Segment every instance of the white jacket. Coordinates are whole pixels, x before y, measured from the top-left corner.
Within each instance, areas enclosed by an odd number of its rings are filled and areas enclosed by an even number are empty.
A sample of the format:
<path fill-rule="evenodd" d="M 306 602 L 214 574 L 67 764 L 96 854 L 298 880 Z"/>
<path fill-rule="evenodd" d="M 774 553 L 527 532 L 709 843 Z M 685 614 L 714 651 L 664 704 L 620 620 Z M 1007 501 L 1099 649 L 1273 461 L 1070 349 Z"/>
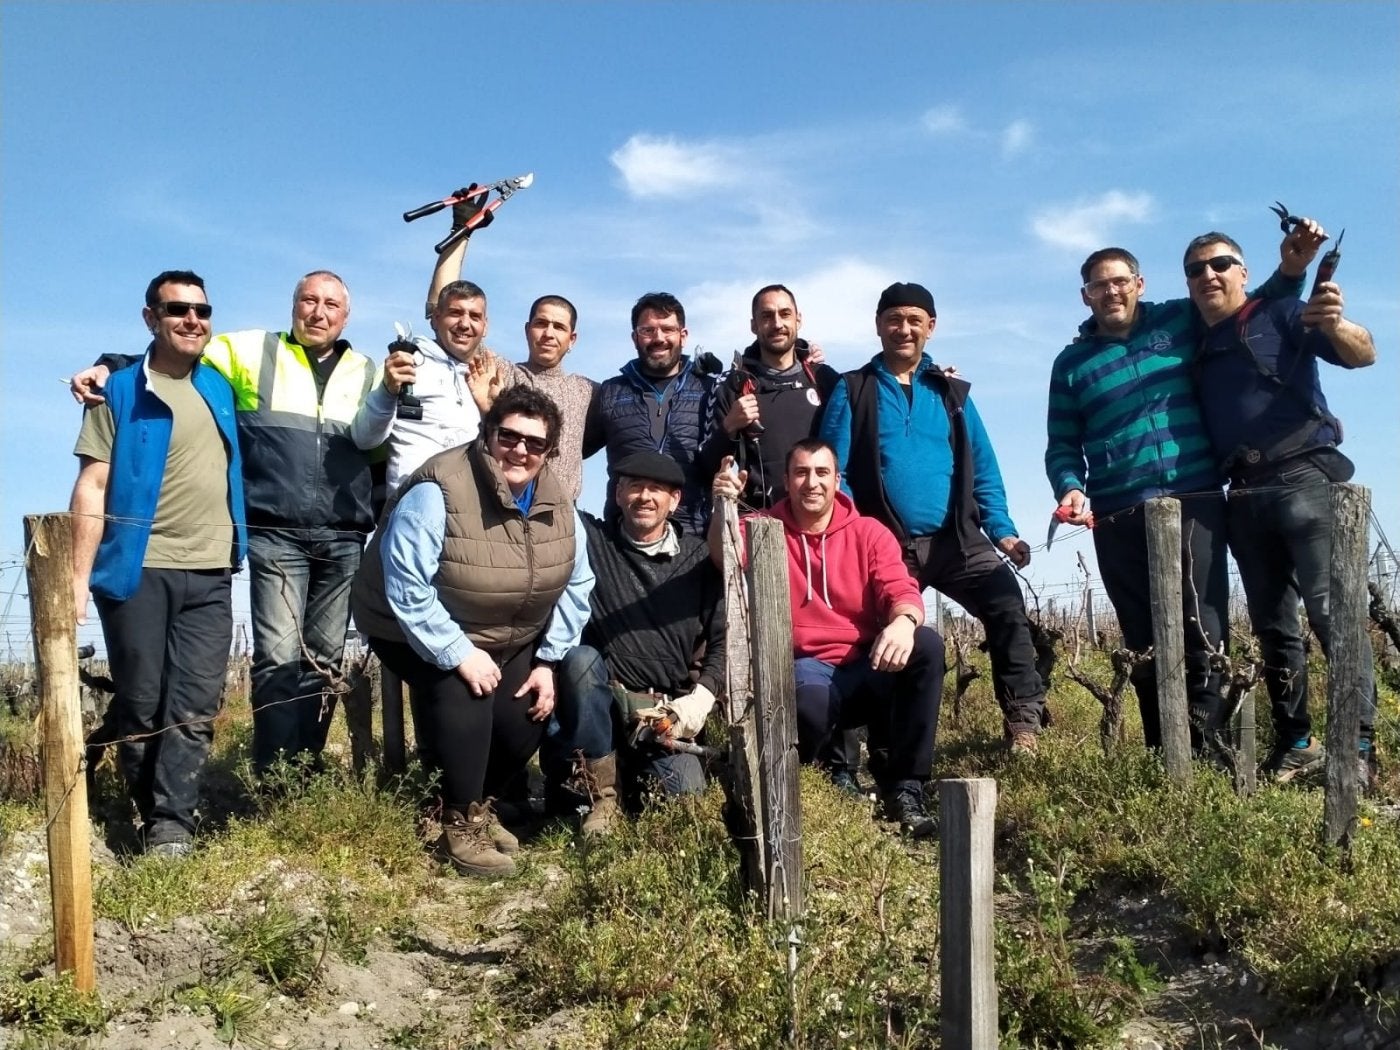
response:
<path fill-rule="evenodd" d="M 400 482 L 435 453 L 473 441 L 479 433 L 481 417 L 467 385 L 468 366 L 447 354 L 434 340 L 416 335 L 413 340 L 421 355 L 417 364 L 413 393 L 423 404 L 423 417 L 420 421 L 396 418 L 397 399 L 383 384 L 382 370 L 351 425 L 351 438 L 360 449 L 375 448 L 387 440 L 389 445 L 387 476 L 388 493 L 392 494 Z"/>

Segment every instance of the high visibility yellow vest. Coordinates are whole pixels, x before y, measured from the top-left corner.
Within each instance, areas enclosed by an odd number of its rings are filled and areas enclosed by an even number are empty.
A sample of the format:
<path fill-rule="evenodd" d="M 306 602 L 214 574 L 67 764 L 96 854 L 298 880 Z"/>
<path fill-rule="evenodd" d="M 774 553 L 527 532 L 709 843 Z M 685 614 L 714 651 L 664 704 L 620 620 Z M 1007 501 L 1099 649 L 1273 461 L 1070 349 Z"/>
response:
<path fill-rule="evenodd" d="M 243 463 L 248 525 L 295 528 L 333 528 L 367 533 L 372 527 L 370 457 L 355 446 L 350 436 L 350 422 L 372 388 L 376 371 L 374 362 L 341 342 L 344 349 L 320 395 L 308 353 L 286 333 L 248 330 L 216 335 L 206 347 L 204 359 L 227 378 L 233 389 Z"/>

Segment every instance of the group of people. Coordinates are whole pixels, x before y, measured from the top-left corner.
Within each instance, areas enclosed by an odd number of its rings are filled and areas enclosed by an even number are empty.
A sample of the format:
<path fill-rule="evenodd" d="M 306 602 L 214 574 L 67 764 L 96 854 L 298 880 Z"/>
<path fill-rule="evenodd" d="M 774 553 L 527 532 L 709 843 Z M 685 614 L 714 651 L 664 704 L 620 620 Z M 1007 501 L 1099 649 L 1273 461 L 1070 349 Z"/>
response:
<path fill-rule="evenodd" d="M 485 291 L 461 276 L 469 235 L 438 257 L 426 311 L 433 338 L 402 334 L 379 369 L 342 339 L 351 301 L 343 280 L 323 270 L 297 282 L 290 330 L 212 334 L 212 308 L 196 273 L 167 270 L 149 283 L 143 317 L 153 338 L 142 356 L 107 356 L 72 380 L 87 409 L 76 451 L 74 601 L 79 622 L 94 596 L 116 685 L 118 760 L 142 819 L 146 849 L 175 857 L 191 850 L 199 783 L 221 694 L 231 626 L 230 577 L 247 558 L 252 596 L 254 767 L 264 777 L 278 760 L 315 762 L 325 743 L 349 615 L 381 662 L 407 683 L 421 760 L 440 780 L 444 854 L 461 872 L 511 874 L 518 844 L 491 802 L 511 792 L 537 751 L 552 801 L 588 807 L 583 832 L 605 834 L 647 783 L 673 794 L 704 788 L 704 727 L 725 682 L 724 539 L 710 503 L 729 498 L 782 523 L 788 552 L 799 755 L 852 787 L 860 754 L 848 731 L 863 725 L 885 816 L 916 837 L 932 833 L 923 790 L 931 772 L 944 669 L 943 639 L 924 620 L 923 589 L 936 587 L 984 623 L 1007 750 L 1035 755 L 1045 699 L 1016 572 L 1032 553 L 1011 521 L 996 455 L 965 381 L 925 352 L 938 318 L 931 293 L 918 283 L 891 284 L 874 307 L 880 350 L 865 366 L 839 375 L 804 338 L 795 294 L 778 284 L 752 297 L 752 342 L 721 377 L 686 356 L 685 307 L 670 293 L 646 293 L 631 310 L 633 360 L 599 385 L 562 367 L 577 338 L 577 310 L 558 294 L 535 299 L 524 328 L 528 360 L 512 366 L 484 346 L 489 321 Z M 1295 298 L 1324 233 L 1306 221 L 1285 239 L 1281 271 L 1249 300 L 1241 249 L 1218 233 L 1194 240 L 1185 257 L 1191 301 L 1139 305 L 1143 281 L 1129 252 L 1106 248 L 1085 262 L 1083 297 L 1093 316 L 1053 366 L 1047 470 L 1069 521 L 1086 523 L 1093 500 L 1100 565 L 1130 648 L 1150 645 L 1141 501 L 1163 493 L 1188 495 L 1183 565 L 1201 610 L 1192 616 L 1192 726 L 1206 742 L 1219 712 L 1219 686 L 1208 658 L 1224 637 L 1224 530 L 1252 537 L 1249 568 L 1236 550 L 1267 662 L 1283 771 L 1315 762 L 1301 661 L 1296 576 L 1314 627 L 1326 643 L 1326 483 L 1347 473 L 1313 362 L 1364 365 L 1375 356 L 1367 332 L 1343 317 L 1340 290 L 1324 283 L 1305 306 Z M 583 459 L 605 450 L 609 484 L 601 517 L 578 509 Z M 1151 679 L 1136 678 L 1148 745 L 1160 739 Z M 485 198 L 460 190 L 452 220 L 468 232 Z M 374 495 L 375 461 L 387 479 L 382 511 Z"/>

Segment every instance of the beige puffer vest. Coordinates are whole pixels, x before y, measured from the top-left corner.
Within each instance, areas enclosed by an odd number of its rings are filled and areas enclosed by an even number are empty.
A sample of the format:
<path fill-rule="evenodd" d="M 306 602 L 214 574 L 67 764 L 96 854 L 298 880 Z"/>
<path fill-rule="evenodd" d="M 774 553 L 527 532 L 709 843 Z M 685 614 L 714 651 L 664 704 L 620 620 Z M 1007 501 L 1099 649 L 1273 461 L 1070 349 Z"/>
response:
<path fill-rule="evenodd" d="M 442 604 L 474 645 L 491 652 L 508 652 L 534 640 L 543 630 L 571 575 L 576 543 L 574 510 L 547 464 L 538 476 L 529 514 L 520 512 L 497 463 L 478 441 L 434 455 L 404 482 L 386 507 L 382 521 L 386 523 L 400 499 L 415 485 L 433 482 L 444 492 L 446 523 L 438 572 L 433 581 Z M 357 628 L 367 636 L 402 642 L 405 636 L 385 597 L 383 570 L 380 554 L 381 527 L 371 540 L 352 588 L 352 609 Z"/>

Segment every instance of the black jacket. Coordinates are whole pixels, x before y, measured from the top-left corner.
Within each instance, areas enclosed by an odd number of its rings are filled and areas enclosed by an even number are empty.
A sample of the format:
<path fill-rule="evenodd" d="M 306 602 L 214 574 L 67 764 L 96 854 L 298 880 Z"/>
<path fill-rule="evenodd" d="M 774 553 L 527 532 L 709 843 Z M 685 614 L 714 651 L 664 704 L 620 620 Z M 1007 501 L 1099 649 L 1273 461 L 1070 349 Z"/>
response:
<path fill-rule="evenodd" d="M 785 466 L 787 453 L 796 442 L 819 433 L 822 409 L 840 377 L 836 370 L 826 365 L 812 366 L 808 360 L 810 349 L 807 341 L 798 339 L 795 350 L 799 368 L 789 373 L 778 372 L 764 364 L 756 341 L 744 350 L 740 365 L 724 375 L 715 390 L 709 435 L 698 458 L 698 466 L 706 481 L 713 479 L 725 455 L 733 455 L 749 473 L 742 499 L 747 505 L 769 509 L 786 495 Z M 722 423 L 735 401 L 746 392 L 757 394 L 762 434 L 743 432 L 736 438 L 729 438 Z"/>
<path fill-rule="evenodd" d="M 676 556 L 651 557 L 637 550 L 623 537 L 620 522 L 607 523 L 581 511 L 587 539 L 589 561 L 597 579 L 590 599 L 591 613 L 582 641 L 603 653 L 610 675 L 630 690 L 653 690 L 675 696 L 692 690 L 690 671 L 697 648 L 703 641 L 705 648 L 698 681 L 719 696 L 724 684 L 725 634 L 725 608 L 721 576 L 710 560 L 706 542 L 682 533 Z"/>

